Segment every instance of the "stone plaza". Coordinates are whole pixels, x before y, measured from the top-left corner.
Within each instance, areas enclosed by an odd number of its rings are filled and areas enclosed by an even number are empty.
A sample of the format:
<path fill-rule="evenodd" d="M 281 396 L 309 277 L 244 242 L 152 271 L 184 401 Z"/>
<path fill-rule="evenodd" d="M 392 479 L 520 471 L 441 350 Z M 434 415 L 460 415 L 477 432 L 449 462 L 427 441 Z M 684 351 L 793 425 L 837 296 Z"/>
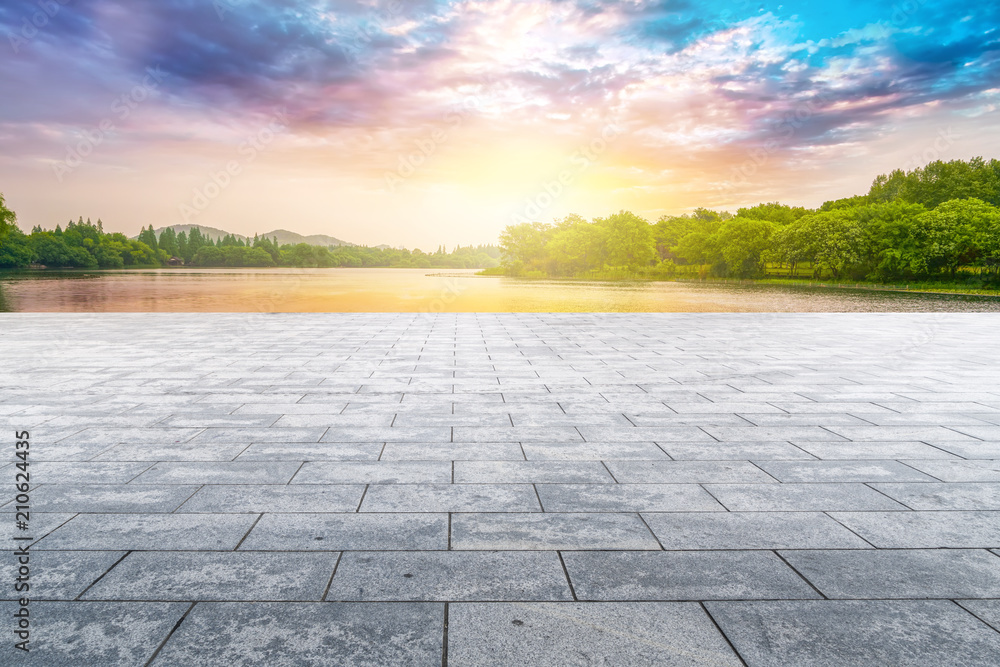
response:
<path fill-rule="evenodd" d="M 1000 665 L 1000 316 L 979 314 L 6 314 L 0 315 L 0 417 L 4 455 L 0 483 L 4 522 L 2 665 L 666 665 L 755 665 Z M 15 650 L 18 568 L 14 545 L 30 543 L 30 654 Z M 30 431 L 30 522 L 16 529 L 15 432 Z"/>

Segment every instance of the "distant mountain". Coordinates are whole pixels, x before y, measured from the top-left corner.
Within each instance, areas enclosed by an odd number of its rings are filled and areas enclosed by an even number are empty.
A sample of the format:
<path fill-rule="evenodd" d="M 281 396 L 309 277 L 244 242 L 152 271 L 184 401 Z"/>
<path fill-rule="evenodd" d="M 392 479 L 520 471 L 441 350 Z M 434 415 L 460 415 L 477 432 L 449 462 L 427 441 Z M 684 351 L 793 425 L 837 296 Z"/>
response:
<path fill-rule="evenodd" d="M 304 236 L 296 233 L 281 229 L 259 235 L 268 238 L 277 238 L 279 245 L 291 244 L 293 245 L 303 243 L 319 246 L 348 246 L 355 245 L 330 236 L 324 235 L 316 235 Z"/>
<path fill-rule="evenodd" d="M 281 229 L 258 235 L 270 239 L 277 238 L 279 245 L 304 243 L 319 246 L 351 246 L 355 245 L 330 236 L 322 235 L 305 236 Z M 176 233 L 184 232 L 189 235 L 192 228 L 197 227 L 204 236 L 217 240 L 231 234 L 230 232 L 200 225 L 174 225 L 169 227 Z M 252 240 L 252 237 L 232 233 L 238 240 Z M 154 230 L 158 237 L 167 227 Z"/>

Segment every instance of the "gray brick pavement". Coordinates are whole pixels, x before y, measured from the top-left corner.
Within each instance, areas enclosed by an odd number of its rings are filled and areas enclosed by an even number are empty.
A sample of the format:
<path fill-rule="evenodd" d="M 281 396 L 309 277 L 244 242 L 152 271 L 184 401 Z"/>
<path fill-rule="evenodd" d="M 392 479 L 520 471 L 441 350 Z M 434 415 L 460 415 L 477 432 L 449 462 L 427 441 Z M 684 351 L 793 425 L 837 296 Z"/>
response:
<path fill-rule="evenodd" d="M 33 651 L 27 661 L 0 646 L 0 663 L 51 665 L 443 665 L 747 665 L 998 664 L 1000 643 L 1000 317 L 989 315 L 625 315 L 575 314 L 81 315 L 3 314 L 0 318 L 0 421 L 7 436 L 0 472 L 0 535 L 13 534 L 13 430 L 31 430 Z M 3 609 L 14 610 L 12 584 L 3 583 Z M 4 557 L 0 573 L 12 583 L 14 559 Z"/>

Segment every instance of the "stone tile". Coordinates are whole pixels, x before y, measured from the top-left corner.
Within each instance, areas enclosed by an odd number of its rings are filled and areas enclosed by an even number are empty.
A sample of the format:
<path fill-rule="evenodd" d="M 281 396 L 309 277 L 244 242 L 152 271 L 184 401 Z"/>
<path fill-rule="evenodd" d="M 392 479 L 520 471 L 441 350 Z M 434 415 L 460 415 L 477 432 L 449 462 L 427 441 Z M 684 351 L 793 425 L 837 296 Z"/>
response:
<path fill-rule="evenodd" d="M 663 443 L 663 447 L 674 460 L 707 460 L 712 461 L 731 460 L 742 461 L 755 460 L 815 460 L 815 457 L 802 449 L 786 442 L 736 443 Z"/>
<path fill-rule="evenodd" d="M 642 427 L 622 428 L 581 426 L 579 431 L 587 442 L 656 442 L 660 443 L 673 442 L 714 442 L 713 438 L 701 429 L 693 426 L 661 427 Z"/>
<path fill-rule="evenodd" d="M 609 461 L 606 465 L 618 483 L 722 483 L 735 482 L 776 483 L 775 479 L 751 463 L 742 461 Z"/>
<path fill-rule="evenodd" d="M 468 552 L 441 551 L 433 552 L 349 552 L 343 555 L 326 600 L 357 601 L 549 601 L 572 600 L 572 595 L 560 560 L 555 552 Z"/>
<path fill-rule="evenodd" d="M 963 433 L 939 426 L 870 426 L 862 427 L 840 426 L 831 426 L 829 430 L 852 441 L 931 441 L 937 439 L 945 439 L 957 441 L 963 440 Z M 977 439 L 967 434 L 964 439 L 972 441 Z"/>
<path fill-rule="evenodd" d="M 13 544 L 13 538 L 27 536 L 32 538 L 31 543 L 36 542 L 77 515 L 73 513 L 51 513 L 34 510 L 30 512 L 29 530 L 25 532 L 16 528 L 14 506 L 11 504 L 6 507 L 10 510 L 0 514 L 0 540 L 7 544 Z"/>
<path fill-rule="evenodd" d="M 962 550 L 944 549 L 922 550 L 880 550 L 863 551 L 788 551 L 781 554 L 801 575 L 805 577 L 826 596 L 832 599 L 869 599 L 1000 598 L 1000 558 L 985 550 Z"/>
<path fill-rule="evenodd" d="M 576 442 L 572 443 L 526 443 L 522 445 L 525 457 L 530 461 L 572 461 L 625 460 L 669 460 L 667 454 L 653 442 Z"/>
<path fill-rule="evenodd" d="M 460 484 L 481 483 L 614 483 L 614 479 L 602 463 L 598 462 L 544 461 L 455 461 L 454 466 L 454 482 Z"/>
<path fill-rule="evenodd" d="M 306 462 L 292 480 L 292 484 L 401 484 L 424 483 L 450 483 L 452 479 L 452 463 L 444 461 L 379 461 L 375 462 Z"/>
<path fill-rule="evenodd" d="M 577 429 L 571 426 L 541 428 L 523 427 L 481 427 L 463 426 L 454 428 L 454 440 L 458 441 L 478 443 L 487 442 L 522 442 L 558 442 L 567 443 L 584 441 Z"/>
<path fill-rule="evenodd" d="M 29 644 L 30 652 L 27 656 L 14 648 L 14 641 L 5 641 L 0 648 L 0 663 L 8 665 L 43 665 L 47 667 L 77 667 L 83 665 L 144 665 L 151 659 L 154 653 L 191 605 L 187 603 L 68 602 L 49 602 L 39 601 L 31 603 L 30 612 L 36 623 Z M 16 608 L 14 602 L 0 604 L 4 618 L 10 618 Z"/>
<path fill-rule="evenodd" d="M 981 620 L 1000 632 L 1000 600 L 958 600 L 957 603 Z"/>
<path fill-rule="evenodd" d="M 168 461 L 231 461 L 247 448 L 247 443 L 227 444 L 214 444 L 209 447 L 199 443 L 183 443 L 178 445 L 122 444 L 105 450 L 93 457 L 92 461 L 141 461 L 145 462 Z"/>
<path fill-rule="evenodd" d="M 205 429 L 188 441 L 194 443 L 230 443 L 234 442 L 255 443 L 317 443 L 327 430 L 323 428 L 273 428 L 211 428 Z"/>
<path fill-rule="evenodd" d="M 441 667 L 444 605 L 425 603 L 390 604 L 380 603 L 280 603 L 270 602 L 251 604 L 210 602 L 197 604 L 164 647 L 154 664 L 206 667 L 221 664 L 244 665 L 277 665 L 288 664 L 315 665 L 338 664 L 379 667 Z"/>
<path fill-rule="evenodd" d="M 135 514 L 81 514 L 56 530 L 32 548 L 42 550 L 233 550 L 253 524 L 257 517 L 246 515 L 206 515 Z"/>
<path fill-rule="evenodd" d="M 536 488 L 543 507 L 548 512 L 708 512 L 725 511 L 724 507 L 700 486 L 692 484 L 537 484 Z"/>
<path fill-rule="evenodd" d="M 824 514 L 816 512 L 732 512 L 710 513 L 667 513 L 645 512 L 641 515 L 666 550 L 757 549 L 871 549 L 870 545 Z"/>
<path fill-rule="evenodd" d="M 1000 510 L 1000 482 L 988 482 L 986 483 L 883 483 L 870 485 L 875 489 L 915 510 Z"/>
<path fill-rule="evenodd" d="M 158 463 L 134 480 L 134 484 L 287 484 L 302 464 L 295 462 L 241 462 L 176 462 Z"/>
<path fill-rule="evenodd" d="M 449 624 L 449 664 L 458 667 L 474 665 L 597 665 L 664 666 L 712 665 L 718 667 L 737 666 L 741 664 L 702 608 L 694 603 L 658 603 L 625 602 L 621 603 L 459 603 L 450 605 Z"/>
<path fill-rule="evenodd" d="M 30 554 L 30 575 L 28 596 L 33 602 L 37 600 L 73 600 L 125 555 L 124 551 L 49 552 L 39 551 Z M 0 564 L 0 572 L 11 585 L 4 588 L 1 599 L 16 600 L 23 596 L 13 588 L 18 575 L 19 558 L 13 553 L 17 547 L 10 543 L 11 547 L 7 557 Z"/>
<path fill-rule="evenodd" d="M 396 485 L 370 485 L 361 507 L 361 512 L 541 512 L 534 486 L 526 484 L 400 484 Z"/>
<path fill-rule="evenodd" d="M 956 459 L 956 456 L 940 449 L 920 442 L 837 442 L 835 443 L 795 443 L 802 449 L 820 459 L 827 460 L 858 460 L 871 459 L 878 460 L 901 459 Z"/>
<path fill-rule="evenodd" d="M 44 461 L 31 463 L 30 474 L 33 483 L 50 484 L 87 484 L 126 483 L 150 468 L 153 464 L 145 462 L 53 462 Z"/>
<path fill-rule="evenodd" d="M 1000 441 L 996 442 L 972 441 L 963 441 L 959 442 L 944 440 L 934 440 L 929 443 L 948 452 L 967 459 L 1000 459 Z"/>
<path fill-rule="evenodd" d="M 534 514 L 458 514 L 453 516 L 451 548 L 458 550 L 512 550 L 608 549 L 612 550 L 635 549 L 660 549 L 658 543 L 637 514 L 558 514 L 554 513 Z"/>
<path fill-rule="evenodd" d="M 130 554 L 108 574 L 87 591 L 84 599 L 109 600 L 319 601 L 334 570 L 338 553 L 260 553 L 238 552 L 206 553 L 184 552 L 135 552 Z"/>
<path fill-rule="evenodd" d="M 205 485 L 178 509 L 177 513 L 249 513 L 253 514 L 270 513 L 356 512 L 365 490 L 365 485 Z"/>
<path fill-rule="evenodd" d="M 837 512 L 830 515 L 878 548 L 991 548 L 1000 543 L 1000 512 L 980 511 L 951 511 L 947 512 Z"/>
<path fill-rule="evenodd" d="M 199 428 L 134 428 L 90 428 L 65 436 L 57 441 L 58 445 L 104 444 L 108 445 L 125 444 L 176 444 L 188 442 L 204 430 Z"/>
<path fill-rule="evenodd" d="M 901 482 L 933 482 L 937 480 L 908 466 L 896 461 L 881 461 L 864 460 L 860 461 L 760 461 L 758 466 L 783 483 L 878 482 L 892 481 Z"/>
<path fill-rule="evenodd" d="M 758 511 L 853 511 L 906 510 L 907 508 L 866 485 L 857 483 L 786 484 L 706 484 L 705 488 L 728 509 L 735 512 Z"/>
<path fill-rule="evenodd" d="M 749 666 L 838 667 L 845 665 L 901 665 L 925 667 L 948 665 L 988 666 L 994 664 L 1000 648 L 1000 635 L 951 602 L 945 601 L 763 601 L 759 602 L 708 602 L 708 610 Z"/>
<path fill-rule="evenodd" d="M 386 461 L 454 461 L 477 460 L 524 460 L 524 453 L 519 443 L 387 443 L 379 460 Z"/>
<path fill-rule="evenodd" d="M 908 460 L 906 464 L 936 478 L 943 482 L 1000 482 L 1000 460 L 946 461 Z"/>
<path fill-rule="evenodd" d="M 200 488 L 196 485 L 185 486 L 171 485 L 166 486 L 109 484 L 74 484 L 70 485 L 42 485 L 36 488 L 31 495 L 31 507 L 34 512 L 129 513 L 171 513 Z"/>
<path fill-rule="evenodd" d="M 448 550 L 448 518 L 446 514 L 316 514 L 266 514 L 254 528 L 240 547 L 240 551 L 280 551 L 439 550 Z"/>
<path fill-rule="evenodd" d="M 448 442 L 452 441 L 452 429 L 446 426 L 433 428 L 400 428 L 378 427 L 333 427 L 328 429 L 322 437 L 321 441 L 331 443 L 369 443 L 373 442 L 394 443 L 421 443 Z"/>
<path fill-rule="evenodd" d="M 718 427 L 706 426 L 703 430 L 717 440 L 724 442 L 750 442 L 771 440 L 805 442 L 830 441 L 841 441 L 846 439 L 837 433 L 815 426 L 759 427 L 752 426 L 736 427 Z"/>
<path fill-rule="evenodd" d="M 564 552 L 563 557 L 578 599 L 606 601 L 657 600 L 786 599 L 808 599 L 821 597 L 772 552 L 725 551 L 699 552 L 606 552 Z"/>
<path fill-rule="evenodd" d="M 258 443 L 245 448 L 235 460 L 240 461 L 376 461 L 384 449 L 384 443 L 291 443 L 287 444 L 271 443 Z"/>

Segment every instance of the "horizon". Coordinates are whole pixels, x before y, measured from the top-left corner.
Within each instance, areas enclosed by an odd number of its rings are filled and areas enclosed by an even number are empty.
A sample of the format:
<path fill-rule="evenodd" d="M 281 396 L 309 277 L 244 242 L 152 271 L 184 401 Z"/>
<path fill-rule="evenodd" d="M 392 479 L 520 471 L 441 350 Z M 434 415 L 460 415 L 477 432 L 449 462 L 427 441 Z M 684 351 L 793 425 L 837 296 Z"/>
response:
<path fill-rule="evenodd" d="M 839 3 L 817 7 L 803 2 L 689 4 L 680 0 L 473 2 L 288 2 L 280 9 L 260 2 L 92 1 L 0 7 L 0 22 L 10 50 L 0 67 L 0 86 L 21 91 L 0 109 L 0 183 L 23 228 L 55 226 L 80 217 L 103 220 L 107 230 L 135 236 L 138 227 L 194 224 L 252 237 L 260 229 L 288 229 L 304 236 L 326 234 L 356 245 L 424 247 L 494 243 L 504 226 L 527 220 L 547 223 L 575 212 L 589 219 L 627 209 L 649 220 L 705 208 L 731 211 L 770 200 L 814 209 L 825 201 L 865 193 L 875 176 L 898 168 L 913 169 L 929 162 L 1000 154 L 996 125 L 999 8 L 964 1 Z"/>

